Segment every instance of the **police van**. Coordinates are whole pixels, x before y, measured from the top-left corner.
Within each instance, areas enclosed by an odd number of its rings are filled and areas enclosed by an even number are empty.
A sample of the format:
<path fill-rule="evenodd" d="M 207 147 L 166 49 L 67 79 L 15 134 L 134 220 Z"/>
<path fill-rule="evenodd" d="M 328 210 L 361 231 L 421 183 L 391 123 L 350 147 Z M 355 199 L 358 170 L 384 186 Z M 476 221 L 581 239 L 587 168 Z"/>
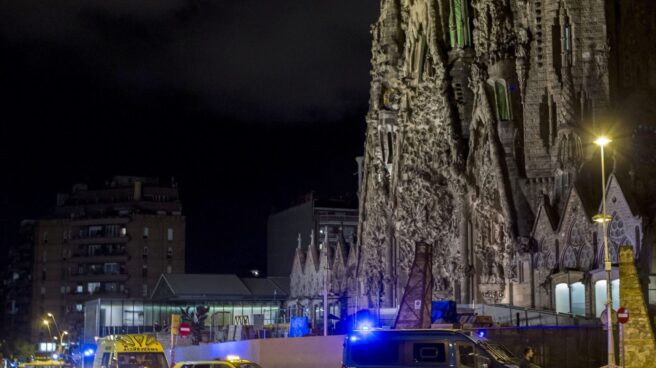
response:
<path fill-rule="evenodd" d="M 168 363 L 162 346 L 154 335 L 142 334 L 131 334 L 127 335 L 113 335 L 102 338 L 98 341 L 98 345 L 93 365 L 93 368 L 168 368 Z"/>
<path fill-rule="evenodd" d="M 506 349 L 478 335 L 473 336 L 461 330 L 440 329 L 394 330 L 374 329 L 356 330 L 345 338 L 342 368 L 372 368 L 387 367 L 391 368 L 428 367 L 487 368 L 516 368 L 519 360 Z"/>

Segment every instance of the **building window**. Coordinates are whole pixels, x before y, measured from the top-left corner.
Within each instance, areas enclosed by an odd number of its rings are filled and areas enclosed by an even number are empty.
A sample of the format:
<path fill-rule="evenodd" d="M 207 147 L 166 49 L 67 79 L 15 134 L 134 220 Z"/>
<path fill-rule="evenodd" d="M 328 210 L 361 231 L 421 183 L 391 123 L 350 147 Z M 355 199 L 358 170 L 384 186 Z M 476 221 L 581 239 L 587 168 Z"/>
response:
<path fill-rule="evenodd" d="M 43 243 L 46 244 L 48 243 L 48 233 L 49 232 L 45 231 L 43 233 Z"/>
<path fill-rule="evenodd" d="M 450 44 L 452 48 L 464 48 L 471 45 L 470 25 L 468 3 L 467 1 L 457 0 L 452 0 L 451 3 L 449 21 Z"/>
<path fill-rule="evenodd" d="M 147 257 L 148 255 L 148 246 L 144 246 L 143 249 L 143 257 Z"/>
<path fill-rule="evenodd" d="M 149 237 L 149 229 L 148 227 L 144 227 L 143 232 L 143 238 L 146 239 Z"/>
<path fill-rule="evenodd" d="M 571 309 L 572 309 L 571 313 L 574 315 L 585 316 L 585 285 L 581 282 L 576 282 L 571 285 Z"/>
<path fill-rule="evenodd" d="M 572 43 L 571 24 L 567 23 L 564 28 L 564 45 L 565 51 L 570 52 L 572 51 Z"/>
<path fill-rule="evenodd" d="M 488 82 L 494 89 L 495 102 L 497 117 L 498 120 L 511 120 L 512 118 L 511 101 L 507 86 L 506 81 L 501 79 Z"/>
<path fill-rule="evenodd" d="M 167 233 L 167 239 L 168 241 L 172 241 L 173 239 L 173 228 L 168 228 Z"/>
<path fill-rule="evenodd" d="M 127 229 L 126 227 L 122 227 L 121 230 L 120 235 L 121 233 L 122 238 L 123 237 L 127 235 Z"/>
<path fill-rule="evenodd" d="M 148 286 L 147 284 L 143 284 L 142 287 L 142 295 L 145 297 L 149 296 L 148 295 Z"/>
<path fill-rule="evenodd" d="M 107 274 L 119 274 L 120 272 L 120 267 L 118 263 L 105 263 L 104 266 L 104 273 Z"/>
<path fill-rule="evenodd" d="M 89 256 L 93 256 L 100 252 L 101 248 L 101 246 L 99 245 L 90 245 L 88 248 L 88 254 Z"/>
<path fill-rule="evenodd" d="M 649 276 L 648 295 L 648 303 L 651 304 L 656 304 L 656 275 L 651 275 Z"/>
<path fill-rule="evenodd" d="M 555 291 L 556 313 L 570 313 L 570 295 L 569 286 L 565 283 L 561 283 L 556 285 Z"/>
<path fill-rule="evenodd" d="M 83 309 L 83 304 L 77 303 L 75 306 L 75 310 L 79 312 L 82 312 L 84 308 Z"/>
<path fill-rule="evenodd" d="M 115 293 L 118 291 L 118 287 L 117 283 L 105 283 L 104 287 L 105 291 L 106 292 L 111 293 Z"/>
<path fill-rule="evenodd" d="M 40 289 L 40 292 L 41 296 L 45 296 L 46 292 L 46 289 L 43 285 Z"/>
<path fill-rule="evenodd" d="M 87 285 L 87 289 L 89 294 L 91 294 L 98 293 L 100 290 L 101 284 L 98 282 L 89 282 Z"/>
<path fill-rule="evenodd" d="M 172 246 L 168 246 L 167 251 L 167 258 L 170 259 L 172 258 L 173 254 L 173 248 Z"/>
<path fill-rule="evenodd" d="M 147 277 L 148 275 L 148 267 L 145 263 L 142 267 L 142 277 Z"/>
<path fill-rule="evenodd" d="M 595 291 L 595 313 L 598 318 L 601 314 L 605 309 L 607 298 L 606 280 L 600 280 L 595 283 L 594 287 Z M 612 308 L 616 310 L 620 307 L 619 292 L 619 280 L 617 279 L 611 281 L 611 288 Z"/>
<path fill-rule="evenodd" d="M 166 269 L 167 273 L 170 273 L 168 274 L 172 273 L 172 267 L 171 265 L 167 265 L 167 267 Z"/>
<path fill-rule="evenodd" d="M 48 251 L 44 250 L 43 249 L 42 258 L 43 263 L 47 262 L 47 252 Z"/>
<path fill-rule="evenodd" d="M 84 293 L 84 286 L 80 284 L 79 283 L 76 287 L 76 293 L 80 294 L 83 293 Z"/>

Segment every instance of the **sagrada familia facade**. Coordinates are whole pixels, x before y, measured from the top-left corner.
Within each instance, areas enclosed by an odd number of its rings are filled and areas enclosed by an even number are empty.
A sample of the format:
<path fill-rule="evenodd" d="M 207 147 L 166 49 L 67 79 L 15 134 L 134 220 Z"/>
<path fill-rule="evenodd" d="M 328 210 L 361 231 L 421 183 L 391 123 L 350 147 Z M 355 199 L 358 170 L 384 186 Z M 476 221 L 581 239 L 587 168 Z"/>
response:
<path fill-rule="evenodd" d="M 333 309 L 397 307 L 402 297 L 417 243 L 432 245 L 433 299 L 452 299 L 460 303 L 510 304 L 590 316 L 599 315 L 605 293 L 602 230 L 591 218 L 600 212 L 602 187 L 599 148 L 592 143 L 596 135 L 609 135 L 613 140 L 606 148 L 607 212 L 614 217 L 607 230 L 614 264 L 619 245 L 632 245 L 650 303 L 656 304 L 655 217 L 656 199 L 656 42 L 651 38 L 656 30 L 656 3 L 641 0 L 382 0 L 379 20 L 370 29 L 373 36 L 370 105 L 367 121 L 363 177 L 360 192 L 360 218 L 357 242 L 345 240 L 335 248 L 321 246 L 321 239 L 298 247 L 292 273 L 292 303 L 317 307 L 326 277 Z"/>

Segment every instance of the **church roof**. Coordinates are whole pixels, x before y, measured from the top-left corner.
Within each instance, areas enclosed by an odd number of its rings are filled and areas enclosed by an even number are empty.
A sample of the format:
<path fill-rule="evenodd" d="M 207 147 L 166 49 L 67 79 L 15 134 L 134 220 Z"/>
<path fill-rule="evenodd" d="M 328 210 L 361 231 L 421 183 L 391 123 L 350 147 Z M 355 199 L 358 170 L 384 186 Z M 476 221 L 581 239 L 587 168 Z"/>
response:
<path fill-rule="evenodd" d="M 631 179 L 628 174 L 614 173 L 609 176 L 607 188 L 610 188 L 613 183 L 616 182 L 620 189 L 620 190 L 633 214 L 638 215 L 643 215 L 649 212 L 647 205 L 652 202 L 648 201 L 642 201 L 638 200 L 638 195 L 632 190 Z"/>

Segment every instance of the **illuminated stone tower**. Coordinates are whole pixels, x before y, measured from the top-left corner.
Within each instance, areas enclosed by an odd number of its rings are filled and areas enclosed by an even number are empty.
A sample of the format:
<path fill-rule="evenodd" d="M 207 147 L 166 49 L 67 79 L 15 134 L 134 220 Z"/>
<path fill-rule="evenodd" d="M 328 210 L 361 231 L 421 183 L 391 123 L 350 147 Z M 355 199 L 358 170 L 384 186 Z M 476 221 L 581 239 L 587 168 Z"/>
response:
<path fill-rule="evenodd" d="M 532 260 L 526 260 L 536 240 L 531 238 L 537 211 L 545 205 L 558 219 L 576 185 L 596 185 L 580 178 L 596 164 L 590 134 L 606 127 L 603 123 L 613 108 L 612 98 L 626 97 L 629 93 L 620 76 L 634 64 L 646 79 L 638 82 L 650 97 L 656 85 L 656 63 L 626 39 L 625 32 L 636 35 L 654 25 L 653 5 L 618 4 L 603 0 L 381 0 L 381 16 L 371 29 L 373 34 L 370 110 L 368 114 L 359 231 L 358 289 L 348 291 L 359 296 L 358 303 L 362 307 L 399 306 L 417 242 L 433 246 L 433 298 L 449 298 L 465 303 L 511 303 L 529 300 L 537 281 L 523 289 L 520 284 L 526 282 L 525 265 L 532 270 Z M 643 24 L 626 21 L 627 6 L 637 6 L 646 19 Z M 608 52 L 615 47 L 633 55 L 626 61 Z M 634 126 L 623 125 L 624 133 Z"/>

